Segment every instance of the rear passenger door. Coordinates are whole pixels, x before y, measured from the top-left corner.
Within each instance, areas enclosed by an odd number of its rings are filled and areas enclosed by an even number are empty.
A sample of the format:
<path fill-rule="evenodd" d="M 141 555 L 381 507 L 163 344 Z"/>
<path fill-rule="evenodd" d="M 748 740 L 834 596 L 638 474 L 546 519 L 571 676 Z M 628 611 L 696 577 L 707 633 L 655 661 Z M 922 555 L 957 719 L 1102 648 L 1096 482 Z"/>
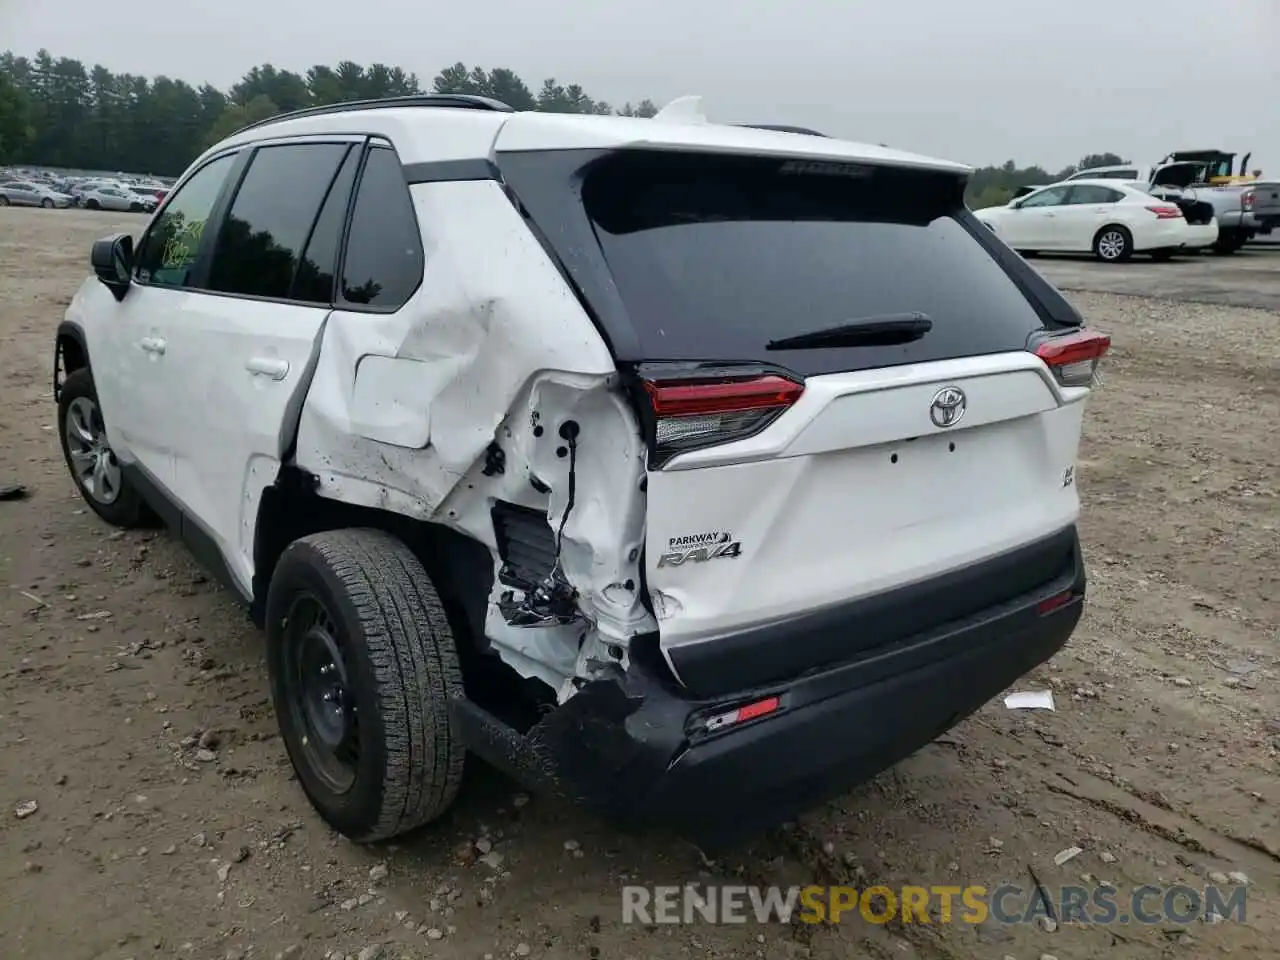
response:
<path fill-rule="evenodd" d="M 252 595 L 254 527 L 262 491 L 274 481 L 293 438 L 298 412 L 308 388 L 322 332 L 334 298 L 338 257 L 350 196 L 364 147 L 364 137 L 281 141 L 255 147 L 239 183 L 223 204 L 209 262 L 169 343 L 170 414 L 180 424 L 174 486 L 184 508 L 184 537 L 194 551 L 216 566 L 220 558 L 245 595 Z"/>
<path fill-rule="evenodd" d="M 1098 230 L 1112 219 L 1114 204 L 1124 197 L 1120 191 L 1094 184 L 1072 185 L 1059 214 L 1059 222 L 1068 246 L 1064 249 L 1087 251 L 1092 249 L 1093 239 Z"/>

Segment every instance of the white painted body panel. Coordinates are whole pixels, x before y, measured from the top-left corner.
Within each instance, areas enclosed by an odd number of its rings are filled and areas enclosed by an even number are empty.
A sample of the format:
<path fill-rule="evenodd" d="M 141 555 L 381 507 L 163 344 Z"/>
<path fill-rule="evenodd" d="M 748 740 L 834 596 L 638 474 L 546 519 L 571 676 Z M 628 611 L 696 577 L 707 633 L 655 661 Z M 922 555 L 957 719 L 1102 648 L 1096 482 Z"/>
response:
<path fill-rule="evenodd" d="M 1208 224 L 1193 225 L 1188 224 L 1186 231 L 1185 248 L 1190 249 L 1199 249 L 1211 246 L 1219 239 L 1219 225 L 1215 216 Z"/>
<path fill-rule="evenodd" d="M 1063 482 L 1076 460 L 1086 390 L 1062 391 L 1038 357 L 1020 352 L 809 378 L 800 401 L 760 434 L 745 440 L 679 455 L 662 471 L 650 473 L 646 572 L 659 620 L 662 649 L 699 642 L 909 584 L 995 556 L 1059 531 L 1076 521 L 1079 505 L 1074 483 Z M 671 539 L 705 531 L 725 531 L 742 546 L 739 557 L 675 566 L 658 565 Z M 940 429 L 930 421 L 929 410 L 935 392 L 952 385 L 967 393 L 966 415 L 955 426 Z"/>
<path fill-rule="evenodd" d="M 163 361 L 167 416 L 171 418 L 177 435 L 172 493 L 212 536 L 245 595 L 252 595 L 254 533 L 262 491 L 277 478 L 283 452 L 282 432 L 290 419 L 287 414 L 306 389 L 310 363 L 329 308 L 192 293 L 181 318 L 182 329 L 173 338 Z"/>
<path fill-rule="evenodd" d="M 172 487 L 175 471 L 175 450 L 181 440 L 172 412 L 173 398 L 167 393 L 165 365 L 168 346 L 193 295 L 185 291 L 134 286 L 120 302 L 94 276 L 86 280 L 67 311 L 67 318 L 82 325 L 93 364 L 95 385 L 113 451 L 122 462 L 138 465 L 167 488 Z"/>

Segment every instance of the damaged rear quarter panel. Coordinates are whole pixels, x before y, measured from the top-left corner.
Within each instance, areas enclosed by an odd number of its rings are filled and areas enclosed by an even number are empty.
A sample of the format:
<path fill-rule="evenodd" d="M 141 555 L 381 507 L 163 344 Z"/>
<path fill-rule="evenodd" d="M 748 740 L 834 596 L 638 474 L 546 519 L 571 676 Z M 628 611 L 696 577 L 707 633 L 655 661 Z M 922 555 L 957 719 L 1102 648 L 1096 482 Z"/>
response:
<path fill-rule="evenodd" d="M 316 373 L 301 415 L 298 445 L 298 464 L 317 473 L 323 487 L 380 488 L 413 504 L 413 515 L 430 516 L 489 443 L 517 397 L 535 375 L 548 370 L 610 378 L 616 374 L 610 353 L 574 296 L 495 181 L 424 183 L 411 188 L 425 252 L 425 274 L 421 287 L 403 308 L 392 314 L 336 310 L 330 315 Z M 369 489 L 354 500 L 378 507 L 384 494 Z"/>
<path fill-rule="evenodd" d="M 619 642 L 655 626 L 641 602 L 639 558 L 644 537 L 644 451 L 634 416 L 619 393 L 614 360 L 591 320 L 499 185 L 491 180 L 416 184 L 411 192 L 426 254 L 423 284 L 403 308 L 391 314 L 335 310 L 328 320 L 315 374 L 300 417 L 296 463 L 319 478 L 319 495 L 448 525 L 487 545 L 499 566 L 490 512 L 494 499 L 546 510 L 552 529 L 558 529 L 567 503 L 570 460 L 575 460 L 576 497 L 563 531 L 562 571 L 578 593 L 585 622 L 574 636 Z M 547 642 L 517 635 L 505 638 L 517 671 L 563 686 L 565 664 L 580 654 L 575 639 L 567 656 L 563 641 L 552 654 L 539 654 Z M 558 429 L 570 417 L 581 427 L 573 457 L 567 456 Z M 536 629 L 508 627 L 490 608 L 488 633 L 501 653 L 505 631 Z M 502 471 L 486 468 L 486 453 L 495 441 L 502 449 Z"/>

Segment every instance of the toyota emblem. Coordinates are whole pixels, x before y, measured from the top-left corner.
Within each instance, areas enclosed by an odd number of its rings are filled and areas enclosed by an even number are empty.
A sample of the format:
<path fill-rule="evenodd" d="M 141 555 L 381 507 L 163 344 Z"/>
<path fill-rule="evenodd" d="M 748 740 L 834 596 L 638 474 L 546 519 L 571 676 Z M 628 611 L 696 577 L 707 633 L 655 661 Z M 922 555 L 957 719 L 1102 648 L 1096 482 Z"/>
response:
<path fill-rule="evenodd" d="M 934 395 L 930 408 L 930 417 L 935 426 L 942 428 L 947 428 L 953 426 L 962 419 L 966 410 L 966 396 L 962 390 L 954 386 L 949 386 L 940 390 Z"/>

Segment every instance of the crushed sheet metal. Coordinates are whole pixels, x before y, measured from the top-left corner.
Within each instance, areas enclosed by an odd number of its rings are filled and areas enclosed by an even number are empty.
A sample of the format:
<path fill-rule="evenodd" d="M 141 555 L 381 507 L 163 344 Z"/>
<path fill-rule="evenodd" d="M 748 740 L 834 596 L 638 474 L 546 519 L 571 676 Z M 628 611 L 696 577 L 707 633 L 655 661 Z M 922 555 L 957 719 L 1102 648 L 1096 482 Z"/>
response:
<path fill-rule="evenodd" d="M 424 283 L 405 307 L 391 315 L 334 311 L 328 320 L 313 381 L 300 417 L 296 463 L 317 478 L 319 495 L 449 526 L 486 545 L 500 566 L 490 512 L 494 499 L 545 511 L 553 531 L 564 521 L 560 571 L 576 591 L 584 623 L 561 628 L 512 628 L 494 614 L 502 586 L 495 581 L 485 628 L 499 655 L 523 676 L 534 676 L 566 695 L 574 672 L 585 680 L 623 657 L 630 637 L 657 629 L 639 594 L 645 513 L 644 451 L 635 417 L 619 395 L 612 356 L 571 291 L 496 182 L 470 181 L 416 185 L 411 189 L 427 255 Z M 576 495 L 567 517 L 570 460 L 557 430 L 570 418 L 580 426 L 574 462 Z M 484 471 L 494 442 L 502 449 L 503 471 Z M 545 631 L 535 639 L 513 635 L 512 630 Z"/>

